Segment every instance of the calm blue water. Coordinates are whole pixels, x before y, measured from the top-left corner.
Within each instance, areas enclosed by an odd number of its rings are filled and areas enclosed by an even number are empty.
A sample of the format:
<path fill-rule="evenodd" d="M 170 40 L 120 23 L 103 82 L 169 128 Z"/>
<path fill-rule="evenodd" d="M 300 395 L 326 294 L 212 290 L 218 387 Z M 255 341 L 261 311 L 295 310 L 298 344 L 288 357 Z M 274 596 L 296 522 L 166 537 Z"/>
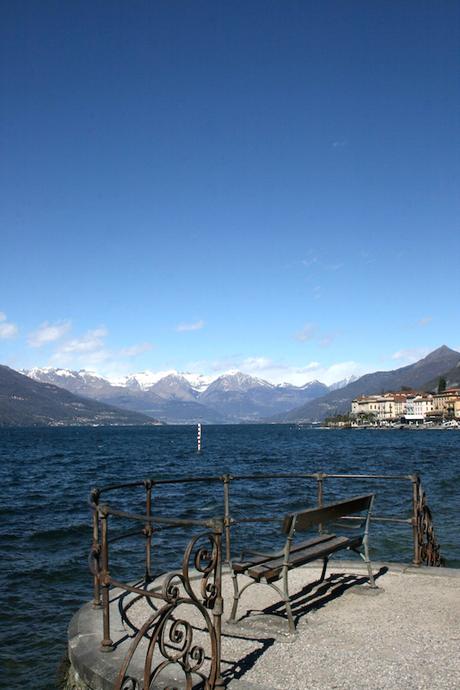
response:
<path fill-rule="evenodd" d="M 0 584 L 2 621 L 0 647 L 0 687 L 15 689 L 32 686 L 38 690 L 55 687 L 56 669 L 65 651 L 67 625 L 74 611 L 91 596 L 91 579 L 86 565 L 91 538 L 90 515 L 86 502 L 91 486 L 149 477 L 263 473 L 270 472 L 307 472 L 401 474 L 420 473 L 433 512 L 436 532 L 448 565 L 460 568 L 460 522 L 458 509 L 460 488 L 460 431 L 378 431 L 372 430 L 334 431 L 282 426 L 215 426 L 203 428 L 203 453 L 196 455 L 196 428 L 184 427 L 0 430 L 1 521 L 0 534 Z M 298 509 L 314 502 L 315 483 L 289 480 L 284 482 L 234 482 L 231 493 L 233 516 L 275 514 Z M 221 486 L 194 485 L 187 492 L 182 485 L 160 487 L 154 495 L 155 510 L 178 517 L 206 517 L 221 513 Z M 351 482 L 327 480 L 325 499 L 373 490 L 378 494 L 374 513 L 410 516 L 411 485 L 380 482 L 352 486 Z M 371 535 L 374 559 L 411 561 L 411 529 L 373 524 Z M 141 541 L 119 542 L 113 562 L 114 574 L 133 579 L 143 572 Z M 187 537 L 171 532 L 157 535 L 154 563 L 156 571 L 174 567 Z M 144 493 L 133 491 L 117 498 L 117 505 L 134 509 Z M 260 533 L 261 543 L 272 541 L 274 526 L 265 526 Z M 235 536 L 235 548 L 244 544 L 248 532 L 242 529 Z"/>

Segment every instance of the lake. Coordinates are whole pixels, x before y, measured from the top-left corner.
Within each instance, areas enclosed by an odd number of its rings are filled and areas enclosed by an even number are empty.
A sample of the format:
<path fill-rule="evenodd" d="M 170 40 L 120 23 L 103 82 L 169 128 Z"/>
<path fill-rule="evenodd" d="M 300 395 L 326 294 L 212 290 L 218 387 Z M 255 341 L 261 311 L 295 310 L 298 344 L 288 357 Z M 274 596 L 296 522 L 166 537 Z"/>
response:
<path fill-rule="evenodd" d="M 460 431 L 418 430 L 324 430 L 285 425 L 259 425 L 251 426 L 203 426 L 203 452 L 196 454 L 196 427 L 0 429 L 1 523 L 0 527 L 2 638 L 0 647 L 1 687 L 15 690 L 30 686 L 31 674 L 36 690 L 55 688 L 57 667 L 65 652 L 67 627 L 73 612 L 93 595 L 87 560 L 91 539 L 91 517 L 86 499 L 92 486 L 152 477 L 160 478 L 229 473 L 236 475 L 275 472 L 406 475 L 419 472 L 427 494 L 442 555 L 450 567 L 460 567 L 460 521 L 458 512 L 460 481 Z M 235 482 L 231 488 L 232 516 L 275 515 L 314 503 L 316 492 L 315 482 L 292 480 L 282 481 Z M 156 489 L 153 507 L 164 515 L 201 518 L 222 514 L 221 484 L 208 485 L 169 485 Z M 375 514 L 410 517 L 411 483 L 381 482 L 356 482 L 327 479 L 324 498 L 376 491 Z M 392 526 L 376 523 L 370 528 L 373 559 L 410 561 L 412 557 L 411 529 L 408 525 Z M 154 544 L 155 573 L 178 565 L 185 536 L 162 533 Z M 142 558 L 137 545 L 118 542 L 115 563 L 121 576 L 133 579 L 142 573 Z M 136 492 L 117 495 L 117 505 L 143 510 L 141 503 L 135 506 Z M 235 535 L 235 548 L 243 545 L 250 535 L 247 527 Z M 273 536 L 273 525 L 260 532 L 260 543 L 269 543 Z"/>

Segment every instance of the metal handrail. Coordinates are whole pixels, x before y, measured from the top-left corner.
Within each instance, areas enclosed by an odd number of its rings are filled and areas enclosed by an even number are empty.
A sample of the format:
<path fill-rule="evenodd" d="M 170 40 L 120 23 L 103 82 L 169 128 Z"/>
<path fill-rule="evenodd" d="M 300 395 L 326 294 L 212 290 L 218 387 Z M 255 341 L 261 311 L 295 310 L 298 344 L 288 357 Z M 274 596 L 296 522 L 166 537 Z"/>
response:
<path fill-rule="evenodd" d="M 220 673 L 221 620 L 222 614 L 221 574 L 223 551 L 227 562 L 231 562 L 231 528 L 239 524 L 278 522 L 279 517 L 231 517 L 230 485 L 234 482 L 254 481 L 271 479 L 284 480 L 316 480 L 317 507 L 323 506 L 324 485 L 327 480 L 380 481 L 411 482 L 411 518 L 373 514 L 371 521 L 411 525 L 413 533 L 413 565 L 441 565 L 442 561 L 434 533 L 430 511 L 418 475 L 338 474 L 317 473 L 275 473 L 248 475 L 233 475 L 229 474 L 193 477 L 153 478 L 131 482 L 113 484 L 95 488 L 91 492 L 89 503 L 93 514 L 93 540 L 89 558 L 94 586 L 93 606 L 103 609 L 103 637 L 100 648 L 108 652 L 114 648 L 110 635 L 110 609 L 109 588 L 115 587 L 159 602 L 156 636 L 166 629 L 161 621 L 169 617 L 172 610 L 180 601 L 177 587 L 171 586 L 174 577 L 184 584 L 189 602 L 205 613 L 206 608 L 212 609 L 212 618 L 206 618 L 213 649 L 208 688 L 223 688 L 224 684 Z M 223 490 L 223 511 L 221 516 L 205 519 L 188 519 L 157 515 L 152 512 L 152 494 L 156 486 L 195 483 L 221 483 Z M 161 591 L 148 590 L 147 585 L 152 581 L 151 558 L 153 532 L 180 527 L 199 527 L 207 529 L 207 533 L 196 536 L 191 540 L 184 555 L 181 573 L 172 573 Z M 137 535 L 145 537 L 145 575 L 140 583 L 133 584 L 114 579 L 109 570 L 109 544 Z M 145 513 L 126 511 L 108 503 L 108 494 L 139 488 L 145 489 Z M 199 540 L 204 537 L 212 544 L 212 550 L 202 548 L 195 552 L 195 564 L 201 574 L 201 592 L 206 594 L 203 602 L 194 594 L 191 584 L 188 562 Z M 125 519 L 139 523 L 139 527 L 108 535 L 108 518 Z M 121 689 L 131 655 L 127 656 L 115 687 Z M 142 628 L 137 635 L 133 650 L 145 632 Z M 200 569 L 199 564 L 202 557 L 209 563 Z M 211 576 L 214 581 L 211 587 L 208 582 Z M 104 503 L 99 501 L 104 495 Z"/>
<path fill-rule="evenodd" d="M 232 482 L 268 480 L 266 479 L 289 480 L 298 479 L 315 480 L 317 484 L 317 505 L 322 506 L 324 495 L 324 483 L 328 480 L 381 481 L 411 482 L 412 486 L 412 514 L 410 518 L 390 515 L 372 515 L 372 521 L 399 524 L 409 524 L 413 531 L 413 564 L 417 566 L 424 561 L 430 565 L 439 565 L 441 561 L 431 522 L 431 514 L 426 504 L 426 499 L 418 474 L 402 475 L 327 473 L 323 472 L 308 473 L 296 472 L 294 473 L 269 473 L 238 475 L 233 474 L 160 478 L 150 478 L 131 482 L 117 483 L 95 488 L 91 491 L 90 505 L 94 513 L 93 528 L 93 551 L 97 551 L 99 541 L 100 517 L 104 514 L 142 522 L 147 539 L 146 554 L 146 572 L 150 573 L 150 558 L 151 540 L 154 524 L 160 528 L 175 527 L 200 526 L 212 528 L 213 520 L 203 520 L 163 517 L 152 514 L 152 491 L 157 486 L 180 484 L 213 483 L 223 484 L 223 508 L 225 539 L 225 561 L 231 561 L 231 527 L 238 523 L 255 521 L 255 518 L 244 517 L 236 519 L 231 515 L 230 496 L 230 486 Z M 107 502 L 107 494 L 117 491 L 144 487 L 146 491 L 146 514 L 134 513 L 120 510 L 107 503 L 101 504 L 100 499 L 104 493 Z M 429 549 L 424 543 L 424 536 L 429 533 Z M 268 522 L 272 518 L 263 518 Z"/>

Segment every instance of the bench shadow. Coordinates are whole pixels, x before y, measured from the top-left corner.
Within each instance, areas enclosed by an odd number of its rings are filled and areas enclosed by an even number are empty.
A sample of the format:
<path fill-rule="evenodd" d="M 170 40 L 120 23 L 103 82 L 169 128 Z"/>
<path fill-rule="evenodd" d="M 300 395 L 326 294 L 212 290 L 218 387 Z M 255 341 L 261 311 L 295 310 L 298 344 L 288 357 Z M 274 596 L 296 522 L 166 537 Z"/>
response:
<path fill-rule="evenodd" d="M 316 580 L 306 584 L 302 589 L 292 594 L 290 598 L 293 615 L 296 627 L 300 620 L 312 611 L 319 610 L 331 602 L 340 597 L 351 588 L 366 584 L 368 580 L 367 576 L 361 576 L 349 574 L 342 572 L 331 573 L 323 582 Z M 240 630 L 234 633 L 227 630 L 222 632 L 222 637 L 231 640 L 240 640 L 252 643 L 257 646 L 236 661 L 222 658 L 222 676 L 226 685 L 235 680 L 239 680 L 254 667 L 261 657 L 274 645 L 277 640 L 276 636 L 260 637 L 255 637 L 250 634 Z M 131 629 L 131 634 L 122 635 L 115 645 L 117 647 L 130 638 L 138 631 L 138 627 L 129 620 L 129 611 L 132 605 L 142 597 L 138 595 L 128 600 L 129 593 L 123 593 L 118 599 L 118 608 L 121 620 Z M 280 623 L 287 628 L 287 620 L 284 603 L 279 601 L 261 610 L 250 609 L 238 620 L 239 624 L 255 615 L 272 615 L 280 618 Z M 388 568 L 383 566 L 373 575 L 376 581 L 388 572 Z M 205 687 L 199 683 L 193 686 L 195 690 Z M 149 601 L 150 607 L 154 611 L 156 607 Z M 191 626 L 197 630 L 201 630 L 200 626 Z"/>
<path fill-rule="evenodd" d="M 301 618 L 305 616 L 311 611 L 320 609 L 341 596 L 349 589 L 356 586 L 366 584 L 368 580 L 367 576 L 359 576 L 342 573 L 333 573 L 321 583 L 317 580 L 307 584 L 302 589 L 291 596 L 291 605 L 296 626 Z M 228 667 L 221 672 L 227 686 L 230 681 L 240 679 L 255 666 L 258 661 L 276 641 L 276 637 L 255 638 L 244 633 L 232 634 L 225 631 L 221 635 L 226 638 L 239 639 L 256 643 L 258 647 L 234 663 L 222 658 L 222 663 Z M 269 614 L 279 616 L 283 624 L 287 626 L 287 619 L 283 602 L 278 602 L 261 610 L 250 609 L 237 621 L 240 623 L 255 614 Z M 382 567 L 374 575 L 375 581 L 389 571 L 387 567 Z"/>
<path fill-rule="evenodd" d="M 272 645 L 276 642 L 276 638 L 272 637 L 260 639 L 247 634 L 235 634 L 222 632 L 222 636 L 228 639 L 236 640 L 240 639 L 246 642 L 254 643 L 256 647 L 236 661 L 221 658 L 221 674 L 226 686 L 232 680 L 239 680 L 250 670 Z M 137 595 L 133 596 L 131 592 L 124 592 L 112 598 L 112 603 L 116 603 L 120 619 L 130 630 L 130 634 L 122 635 L 114 644 L 114 648 L 117 648 L 133 638 L 133 637 L 139 630 L 139 626 L 134 623 L 130 620 L 129 613 L 132 606 L 144 597 Z M 193 686 L 193 690 L 204 690 L 205 686 L 199 679 Z M 205 633 L 206 629 L 202 626 L 192 625 L 193 630 Z M 146 598 L 153 613 L 158 609 L 151 600 Z M 206 660 L 211 661 L 210 657 L 206 655 Z M 135 583 L 139 586 L 143 583 Z M 149 637 L 148 632 L 145 637 Z M 167 643 L 166 647 L 171 647 Z"/>
<path fill-rule="evenodd" d="M 271 647 L 275 644 L 276 638 L 272 637 L 260 639 L 261 638 L 255 638 L 245 634 L 230 634 L 223 631 L 222 636 L 228 639 L 241 640 L 248 642 L 253 642 L 259 646 L 236 661 L 229 661 L 222 657 L 222 665 L 221 674 L 227 686 L 230 681 L 241 679 L 248 671 L 254 667 L 257 662 L 267 651 Z"/>
<path fill-rule="evenodd" d="M 317 580 L 307 584 L 300 590 L 290 596 L 291 607 L 296 627 L 302 618 L 312 611 L 319 610 L 334 600 L 340 597 L 351 588 L 369 583 L 367 576 L 359 576 L 339 572 L 330 574 L 323 582 Z M 280 601 L 259 611 L 249 609 L 244 616 L 240 617 L 240 622 L 248 618 L 255 613 L 277 615 L 287 624 L 284 602 Z M 376 581 L 389 571 L 386 566 L 382 566 L 374 575 Z"/>

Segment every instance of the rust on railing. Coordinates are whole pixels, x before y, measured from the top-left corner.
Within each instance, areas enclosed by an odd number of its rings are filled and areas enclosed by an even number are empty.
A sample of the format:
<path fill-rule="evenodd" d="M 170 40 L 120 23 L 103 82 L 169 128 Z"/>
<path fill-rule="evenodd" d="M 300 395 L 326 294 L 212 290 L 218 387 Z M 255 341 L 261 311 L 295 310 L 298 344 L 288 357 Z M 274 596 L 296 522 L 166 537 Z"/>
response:
<path fill-rule="evenodd" d="M 396 475 L 332 474 L 318 473 L 278 473 L 250 475 L 232 475 L 155 479 L 115 484 L 93 489 L 89 498 L 93 513 L 90 567 L 93 577 L 93 607 L 102 609 L 102 629 L 101 650 L 109 652 L 114 648 L 110 626 L 110 588 L 117 588 L 148 600 L 153 613 L 137 631 L 123 662 L 114 690 L 122 690 L 134 682 L 129 674 L 130 665 L 139 645 L 147 640 L 143 682 L 146 689 L 170 666 L 176 664 L 182 669 L 187 690 L 193 687 L 192 677 L 199 678 L 205 690 L 224 688 L 221 672 L 221 630 L 223 610 L 222 587 L 222 562 L 230 562 L 232 558 L 232 531 L 235 525 L 250 522 L 253 518 L 244 517 L 236 519 L 232 517 L 231 494 L 232 482 L 274 481 L 293 480 L 316 482 L 316 501 L 319 508 L 324 503 L 327 483 L 332 480 L 404 482 L 411 486 L 412 497 L 408 491 L 408 501 L 411 505 L 411 517 L 372 515 L 372 521 L 398 525 L 409 525 L 413 534 L 413 564 L 435 566 L 443 565 L 433 526 L 431 513 L 418 475 Z M 222 486 L 222 515 L 205 520 L 157 515 L 154 506 L 155 491 L 164 484 L 218 484 Z M 152 567 L 152 539 L 158 531 L 180 528 L 200 530 L 190 540 L 183 556 L 181 568 L 168 575 L 159 589 L 155 582 Z M 145 543 L 145 564 L 142 580 L 126 582 L 112 576 L 110 568 L 110 544 L 133 535 L 143 535 Z M 133 512 L 119 508 L 108 498 L 130 489 L 143 489 L 145 494 L 145 511 Z M 201 629 L 206 631 L 207 641 L 203 647 L 203 633 L 197 643 L 194 637 L 197 627 L 183 617 L 181 611 L 188 607 L 201 617 Z M 109 536 L 109 522 L 125 518 L 135 523 L 132 529 Z M 198 576 L 198 592 L 196 576 L 191 577 L 190 562 Z M 264 516 L 261 521 L 268 522 L 278 519 Z"/>
<path fill-rule="evenodd" d="M 413 475 L 413 506 L 414 514 L 413 518 L 414 528 L 414 561 L 416 565 L 425 564 L 425 565 L 438 567 L 443 565 L 443 560 L 440 553 L 440 546 L 437 541 L 432 520 L 432 514 L 430 509 L 427 504 L 426 495 L 418 475 Z"/>

